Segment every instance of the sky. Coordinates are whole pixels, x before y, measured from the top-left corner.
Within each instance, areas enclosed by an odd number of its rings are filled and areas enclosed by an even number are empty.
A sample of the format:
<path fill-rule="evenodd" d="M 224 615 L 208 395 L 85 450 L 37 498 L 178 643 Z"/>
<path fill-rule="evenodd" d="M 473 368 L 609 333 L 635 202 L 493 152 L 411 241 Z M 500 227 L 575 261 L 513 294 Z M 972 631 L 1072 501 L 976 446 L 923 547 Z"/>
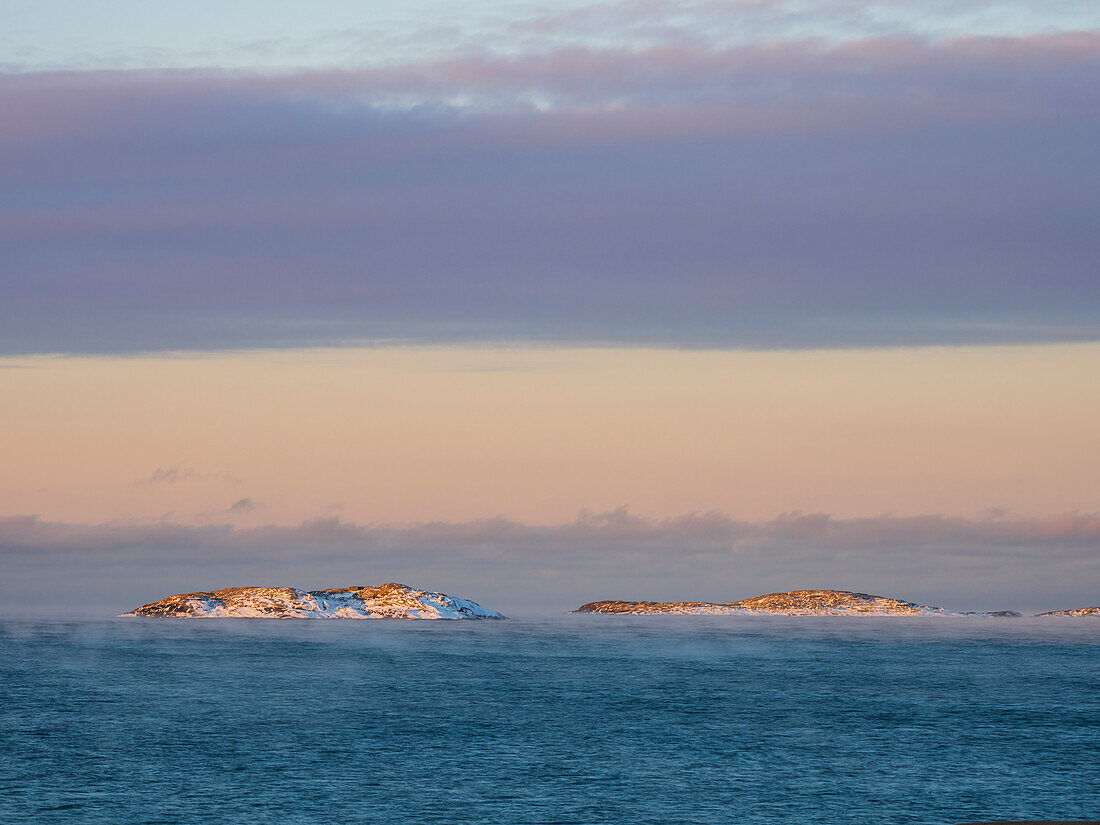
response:
<path fill-rule="evenodd" d="M 523 2 L 80 2 L 0 2 L 0 612 L 120 611 L 174 592 L 259 583 L 314 587 L 402 580 L 513 610 L 562 611 L 594 598 L 733 599 L 804 586 L 864 590 L 962 609 L 1057 608 L 1095 604 L 1100 574 L 1100 154 L 1100 7 L 1095 2 L 802 0 Z"/>

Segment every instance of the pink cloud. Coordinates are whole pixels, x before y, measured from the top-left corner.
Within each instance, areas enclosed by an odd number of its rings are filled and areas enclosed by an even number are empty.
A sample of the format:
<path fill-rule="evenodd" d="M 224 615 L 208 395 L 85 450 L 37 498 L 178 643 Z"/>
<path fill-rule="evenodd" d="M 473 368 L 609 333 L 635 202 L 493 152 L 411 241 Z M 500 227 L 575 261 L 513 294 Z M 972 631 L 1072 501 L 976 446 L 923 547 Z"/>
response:
<path fill-rule="evenodd" d="M 33 516 L 0 517 L 0 561 L 9 572 L 2 595 L 7 604 L 34 597 L 35 588 L 78 579 L 86 593 L 116 594 L 121 604 L 146 596 L 143 587 L 168 591 L 282 580 L 324 584 L 405 579 L 483 596 L 511 608 L 518 603 L 565 609 L 596 598 L 688 598 L 727 600 L 770 591 L 817 587 L 863 590 L 967 609 L 1038 609 L 1070 606 L 1093 599 L 1100 576 L 1100 513 L 1070 513 L 1041 518 L 963 518 L 938 515 L 839 519 L 823 514 L 788 514 L 767 522 L 742 522 L 716 510 L 664 519 L 644 519 L 622 508 L 606 513 L 582 513 L 570 524 L 530 526 L 501 517 L 460 523 L 356 524 L 324 517 L 289 526 L 236 527 L 122 522 L 83 524 L 45 522 Z"/>
<path fill-rule="evenodd" d="M 567 135 L 583 124 L 622 123 L 622 133 L 677 124 L 680 131 L 799 127 L 862 117 L 874 122 L 900 117 L 1012 117 L 1050 111 L 1078 112 L 1082 103 L 1100 104 L 1088 83 L 1100 76 L 1100 32 L 1078 32 L 1024 37 L 967 37 L 935 42 L 906 37 L 879 37 L 833 45 L 811 39 L 719 48 L 677 44 L 640 49 L 573 47 L 511 58 L 485 53 L 389 67 L 268 74 L 199 70 L 25 74 L 0 77 L 0 99 L 9 115 L 0 136 L 4 143 L 136 129 L 162 130 L 218 101 L 279 99 L 345 107 L 391 105 L 396 101 L 450 106 L 457 96 L 470 101 L 462 107 L 487 115 L 509 111 L 529 114 L 525 130 L 552 122 L 532 109 L 535 98 L 550 102 L 549 115 L 567 118 Z M 1050 97 L 1034 95 L 1045 88 Z"/>
<path fill-rule="evenodd" d="M 217 71 L 50 73 L 0 76 L 0 234 L 11 274 L 0 310 L 0 352 L 74 352 L 275 346 L 382 340 L 547 340 L 785 346 L 1095 339 L 1095 188 L 1090 184 L 1100 112 L 1100 34 L 1084 33 L 1013 38 L 875 38 L 835 45 L 810 40 L 723 48 L 668 42 L 642 49 L 575 47 L 511 58 L 482 53 L 381 68 L 270 74 Z"/>

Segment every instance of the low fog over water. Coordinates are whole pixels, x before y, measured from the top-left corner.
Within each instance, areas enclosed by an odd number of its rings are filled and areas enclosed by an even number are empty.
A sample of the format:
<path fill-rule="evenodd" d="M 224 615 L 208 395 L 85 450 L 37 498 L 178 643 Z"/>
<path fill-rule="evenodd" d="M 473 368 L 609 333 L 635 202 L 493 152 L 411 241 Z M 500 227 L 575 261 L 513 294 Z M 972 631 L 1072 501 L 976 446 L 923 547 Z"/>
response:
<path fill-rule="evenodd" d="M 0 807 L 15 821 L 51 823 L 99 821 L 166 822 L 211 815 L 227 825 L 260 821 L 429 821 L 434 823 L 567 822 L 738 822 L 754 825 L 781 821 L 937 823 L 1006 819 L 1085 819 L 1100 809 L 1094 769 L 1100 752 L 1100 691 L 1095 678 L 1100 626 L 1087 620 L 1013 620 L 570 616 L 541 622 L 331 622 L 120 620 L 98 622 L 0 622 L 0 714 L 9 744 L 0 755 Z"/>

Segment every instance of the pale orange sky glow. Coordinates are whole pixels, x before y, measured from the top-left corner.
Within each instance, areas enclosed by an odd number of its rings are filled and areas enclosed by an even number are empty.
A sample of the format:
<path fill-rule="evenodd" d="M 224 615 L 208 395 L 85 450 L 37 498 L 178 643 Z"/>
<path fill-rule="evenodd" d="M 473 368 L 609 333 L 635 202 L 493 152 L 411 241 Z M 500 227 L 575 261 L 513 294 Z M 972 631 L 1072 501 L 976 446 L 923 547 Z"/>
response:
<path fill-rule="evenodd" d="M 6 511 L 68 521 L 163 518 L 184 522 L 291 523 L 328 514 L 359 522 L 461 520 L 501 515 L 535 524 L 568 521 L 582 508 L 600 512 L 627 504 L 633 512 L 656 517 L 716 508 L 745 519 L 764 519 L 789 510 L 820 511 L 842 516 L 933 513 L 972 515 L 992 506 L 1032 515 L 1096 507 L 1100 480 L 1100 397 L 1100 344 L 1014 347 L 774 352 L 605 349 L 390 348 L 309 350 L 170 357 L 7 359 L 0 399 L 0 488 Z"/>

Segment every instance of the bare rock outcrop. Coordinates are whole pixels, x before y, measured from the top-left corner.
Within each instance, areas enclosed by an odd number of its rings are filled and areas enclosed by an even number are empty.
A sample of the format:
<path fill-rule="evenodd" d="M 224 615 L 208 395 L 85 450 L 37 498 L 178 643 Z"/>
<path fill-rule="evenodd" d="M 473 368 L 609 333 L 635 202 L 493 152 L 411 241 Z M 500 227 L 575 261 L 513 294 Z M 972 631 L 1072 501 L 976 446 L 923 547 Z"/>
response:
<path fill-rule="evenodd" d="M 360 619 L 502 619 L 501 614 L 468 600 L 435 592 L 419 590 L 397 583 L 387 583 L 379 586 L 354 586 L 314 591 L 275 587 L 233 587 L 214 591 L 177 594 L 137 608 L 121 616 L 188 618 Z"/>
<path fill-rule="evenodd" d="M 767 594 L 738 601 L 722 603 L 696 602 L 601 601 L 584 604 L 575 613 L 627 614 L 632 615 L 663 614 L 697 615 L 702 614 L 729 615 L 743 614 L 790 615 L 905 615 L 910 616 L 933 615 L 958 616 L 1020 616 L 1014 611 L 1000 611 L 989 613 L 959 613 L 948 611 L 943 608 L 921 605 L 897 599 L 856 592 L 833 590 L 800 590 L 788 592 Z"/>
<path fill-rule="evenodd" d="M 1089 616 L 1100 617 L 1100 606 L 1087 607 L 1047 612 L 1036 614 L 1036 616 L 1082 617 Z"/>

